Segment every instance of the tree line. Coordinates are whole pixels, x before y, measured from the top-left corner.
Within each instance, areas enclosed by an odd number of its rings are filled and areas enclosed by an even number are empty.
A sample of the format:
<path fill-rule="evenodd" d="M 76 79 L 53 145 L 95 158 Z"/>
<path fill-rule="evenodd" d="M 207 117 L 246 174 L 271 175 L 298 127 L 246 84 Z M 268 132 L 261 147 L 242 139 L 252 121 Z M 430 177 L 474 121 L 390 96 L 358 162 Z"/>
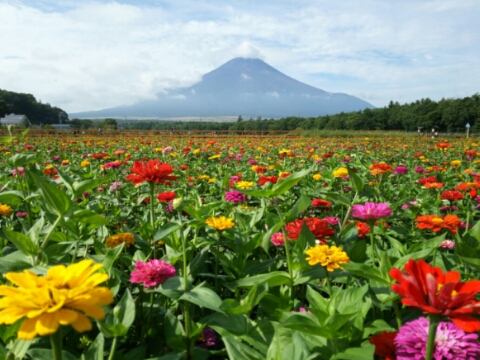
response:
<path fill-rule="evenodd" d="M 37 100 L 32 94 L 19 93 L 0 89 L 0 117 L 13 113 L 27 116 L 30 122 L 37 125 L 44 124 L 57 124 L 61 122 L 65 123 L 68 119 L 68 114 L 63 110 L 55 106 L 52 106 L 48 103 L 42 103 L 41 100 Z"/>

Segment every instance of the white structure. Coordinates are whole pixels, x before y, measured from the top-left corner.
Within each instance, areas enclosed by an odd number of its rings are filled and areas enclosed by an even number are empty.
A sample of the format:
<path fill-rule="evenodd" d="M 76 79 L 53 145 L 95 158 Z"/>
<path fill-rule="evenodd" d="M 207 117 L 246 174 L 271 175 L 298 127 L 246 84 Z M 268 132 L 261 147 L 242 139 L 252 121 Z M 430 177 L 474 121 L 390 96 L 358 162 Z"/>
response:
<path fill-rule="evenodd" d="M 62 130 L 64 131 L 69 130 L 71 129 L 71 125 L 69 124 L 49 124 L 52 126 L 57 130 Z"/>
<path fill-rule="evenodd" d="M 0 118 L 0 125 L 6 126 L 10 125 L 15 126 L 23 126 L 27 127 L 32 125 L 31 124 L 27 117 L 24 115 L 18 115 L 11 113 L 13 114 L 7 115 L 3 118 Z"/>

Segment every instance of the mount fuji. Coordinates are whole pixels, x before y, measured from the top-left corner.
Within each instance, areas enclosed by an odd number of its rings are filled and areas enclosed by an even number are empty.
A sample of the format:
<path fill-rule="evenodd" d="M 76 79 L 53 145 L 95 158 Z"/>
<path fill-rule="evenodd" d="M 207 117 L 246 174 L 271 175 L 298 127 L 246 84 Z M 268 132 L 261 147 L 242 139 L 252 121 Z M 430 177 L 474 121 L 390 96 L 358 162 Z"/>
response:
<path fill-rule="evenodd" d="M 204 75 L 200 82 L 185 88 L 168 89 L 163 93 L 157 93 L 157 99 L 140 101 L 132 105 L 120 106 L 108 109 L 70 114 L 70 118 L 103 117 L 156 117 L 160 118 L 236 116 L 250 117 L 277 118 L 290 116 L 309 117 L 315 117 L 323 115 L 362 110 L 375 106 L 356 97 L 342 93 L 331 93 L 311 86 L 296 80 L 286 75 L 259 59 L 247 58 L 234 58 L 216 69 Z"/>

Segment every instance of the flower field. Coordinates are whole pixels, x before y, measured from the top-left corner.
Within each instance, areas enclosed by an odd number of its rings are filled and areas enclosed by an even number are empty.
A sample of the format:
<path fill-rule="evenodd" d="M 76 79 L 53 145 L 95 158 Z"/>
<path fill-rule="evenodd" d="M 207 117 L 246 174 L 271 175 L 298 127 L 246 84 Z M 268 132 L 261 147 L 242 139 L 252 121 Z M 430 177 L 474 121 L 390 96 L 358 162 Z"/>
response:
<path fill-rule="evenodd" d="M 414 136 L 368 137 L 181 137 L 136 136 L 34 137 L 25 133 L 0 137 L 0 359 L 166 360 L 195 359 L 353 359 L 480 359 L 480 279 L 480 145 L 471 139 L 428 139 Z"/>

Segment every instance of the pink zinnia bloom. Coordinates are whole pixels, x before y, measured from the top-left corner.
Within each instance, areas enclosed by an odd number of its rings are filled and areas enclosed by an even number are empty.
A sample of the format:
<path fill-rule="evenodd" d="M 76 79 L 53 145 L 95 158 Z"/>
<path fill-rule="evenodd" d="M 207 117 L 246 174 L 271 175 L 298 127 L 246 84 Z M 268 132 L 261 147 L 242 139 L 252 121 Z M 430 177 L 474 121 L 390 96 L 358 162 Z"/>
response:
<path fill-rule="evenodd" d="M 363 205 L 357 204 L 352 206 L 352 217 L 363 220 L 376 220 L 387 217 L 393 215 L 393 213 L 388 203 L 380 203 L 376 204 L 373 202 L 367 202 Z"/>
<path fill-rule="evenodd" d="M 393 170 L 394 173 L 399 175 L 403 175 L 407 174 L 408 170 L 406 166 L 401 165 L 397 167 Z"/>
<path fill-rule="evenodd" d="M 284 246 L 284 238 L 282 232 L 278 232 L 274 234 L 273 234 L 270 239 L 273 244 L 278 247 L 280 246 Z"/>
<path fill-rule="evenodd" d="M 334 226 L 339 224 L 339 218 L 335 216 L 326 216 L 325 215 L 324 220 L 327 221 L 329 225 Z"/>
<path fill-rule="evenodd" d="M 168 279 L 176 275 L 176 271 L 174 267 L 162 260 L 153 259 L 146 262 L 138 261 L 135 264 L 135 269 L 130 275 L 130 283 L 142 283 L 146 287 L 154 287 L 162 283 Z"/>
<path fill-rule="evenodd" d="M 226 192 L 225 196 L 225 200 L 228 202 L 235 203 L 242 203 L 247 201 L 248 200 L 248 196 L 247 195 L 235 190 L 233 191 Z"/>
<path fill-rule="evenodd" d="M 440 247 L 448 249 L 452 249 L 455 245 L 455 242 L 451 240 L 444 240 L 440 245 Z"/>

